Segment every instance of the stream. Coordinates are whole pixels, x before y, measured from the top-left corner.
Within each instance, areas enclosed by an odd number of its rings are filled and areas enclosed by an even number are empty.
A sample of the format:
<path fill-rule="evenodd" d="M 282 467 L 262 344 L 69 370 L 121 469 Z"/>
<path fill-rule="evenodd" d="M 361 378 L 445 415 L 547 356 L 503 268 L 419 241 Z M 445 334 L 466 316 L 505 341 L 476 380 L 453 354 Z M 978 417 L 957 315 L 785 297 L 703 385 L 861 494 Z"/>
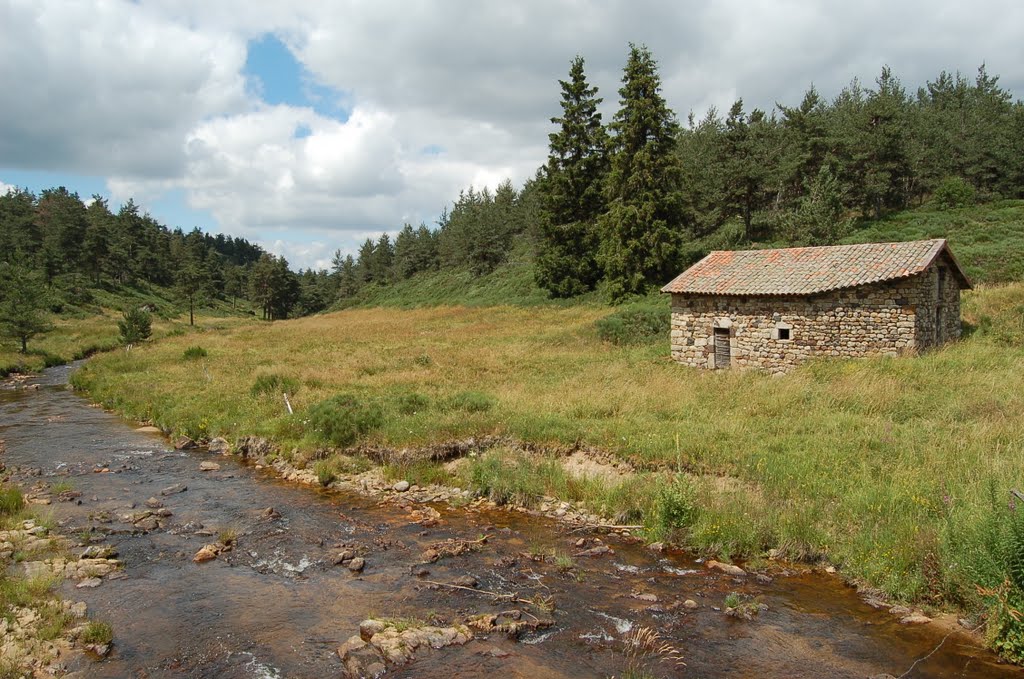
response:
<path fill-rule="evenodd" d="M 72 541 L 115 547 L 125 570 L 92 589 L 76 589 L 73 582 L 62 584 L 61 595 L 88 603 L 89 616 L 113 624 L 113 652 L 104 660 L 81 660 L 75 668 L 90 677 L 342 677 L 345 671 L 336 648 L 359 631 L 359 622 L 372 616 L 460 624 L 473 615 L 518 609 L 524 621 L 543 616 L 537 607 L 497 600 L 483 592 L 435 585 L 470 576 L 481 590 L 554 604 L 549 627 L 526 631 L 518 638 L 476 632 L 473 641 L 440 649 L 420 649 L 409 664 L 388 667 L 387 677 L 613 677 L 633 669 L 638 676 L 729 677 L 868 677 L 883 675 L 918 677 L 1005 677 L 1021 675 L 953 625 L 903 625 L 885 610 L 875 610 L 836 577 L 796 570 L 738 578 L 707 569 L 683 552 L 657 553 L 624 538 L 579 532 L 550 520 L 512 511 L 432 507 L 441 517 L 423 522 L 427 510 L 334 491 L 319 491 L 289 483 L 240 459 L 198 449 L 175 452 L 159 434 L 139 432 L 120 417 L 93 406 L 65 386 L 72 367 L 62 365 L 28 381 L 39 389 L 0 389 L 0 438 L 7 442 L 3 461 L 13 481 L 30 492 L 61 483 L 81 496 L 40 507 Z M 647 627 L 681 655 L 684 666 L 655 653 L 643 658 L 624 652 L 624 639 Z M 424 551 L 445 540 L 473 541 L 489 536 L 476 550 L 423 564 Z M 144 510 L 151 496 L 171 511 L 159 527 L 144 531 L 121 517 Z M 768 606 L 749 621 L 729 617 L 720 609 L 731 591 Z M 195 553 L 226 531 L 237 536 L 233 549 L 206 563 L 193 563 Z M 333 562 L 341 549 L 350 549 L 366 560 L 361 574 Z M 539 557 L 551 553 L 572 557 L 575 567 Z M 598 556 L 575 556 L 602 544 L 612 549 Z M 219 470 L 199 471 L 203 462 L 217 462 Z M 160 495 L 176 483 L 187 490 Z"/>

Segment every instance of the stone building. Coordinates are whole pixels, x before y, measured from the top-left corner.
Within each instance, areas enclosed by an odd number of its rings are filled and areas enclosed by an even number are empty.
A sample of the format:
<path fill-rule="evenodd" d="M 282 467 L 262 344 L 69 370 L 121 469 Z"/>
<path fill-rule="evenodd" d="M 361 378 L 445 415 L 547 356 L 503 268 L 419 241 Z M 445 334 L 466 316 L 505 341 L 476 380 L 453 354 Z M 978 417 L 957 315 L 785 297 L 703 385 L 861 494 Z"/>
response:
<path fill-rule="evenodd" d="M 859 357 L 881 355 L 894 356 L 935 346 L 960 337 L 960 291 L 972 286 L 944 239 L 897 243 L 881 243 L 748 251 L 714 251 L 661 289 L 672 298 L 671 351 L 673 359 L 686 365 L 705 368 L 757 368 L 780 374 L 812 356 Z"/>

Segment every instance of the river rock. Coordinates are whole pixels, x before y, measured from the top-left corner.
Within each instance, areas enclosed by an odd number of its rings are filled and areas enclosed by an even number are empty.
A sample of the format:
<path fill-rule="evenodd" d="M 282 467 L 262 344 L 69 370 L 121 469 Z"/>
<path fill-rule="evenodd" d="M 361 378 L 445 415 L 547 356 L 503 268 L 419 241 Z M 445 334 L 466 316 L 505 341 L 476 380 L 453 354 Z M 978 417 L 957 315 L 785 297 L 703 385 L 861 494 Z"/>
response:
<path fill-rule="evenodd" d="M 354 635 L 340 645 L 337 651 L 339 658 L 344 662 L 354 652 L 365 648 L 368 644 L 358 635 Z"/>
<path fill-rule="evenodd" d="M 82 559 L 109 559 L 117 556 L 118 553 L 116 549 L 108 545 L 90 545 L 84 549 L 79 558 Z"/>
<path fill-rule="evenodd" d="M 663 542 L 655 542 L 647 545 L 647 549 L 648 549 L 657 553 L 663 553 L 665 550 L 665 546 Z"/>
<path fill-rule="evenodd" d="M 165 488 L 160 491 L 160 495 L 165 496 L 176 494 L 183 492 L 187 490 L 187 486 L 179 483 L 178 484 L 174 484 Z"/>
<path fill-rule="evenodd" d="M 354 551 L 349 549 L 345 549 L 338 553 L 333 561 L 334 565 L 343 565 L 353 560 L 356 556 Z"/>
<path fill-rule="evenodd" d="M 220 466 L 218 463 L 209 461 L 202 461 L 199 467 L 200 471 L 220 471 Z"/>
<path fill-rule="evenodd" d="M 422 565 L 415 565 L 411 567 L 411 574 L 417 577 L 425 577 L 430 574 L 430 570 Z"/>
<path fill-rule="evenodd" d="M 91 644 L 84 646 L 85 650 L 89 651 L 102 658 L 103 658 L 110 654 L 111 646 L 108 642 L 107 644 Z"/>
<path fill-rule="evenodd" d="M 392 487 L 392 489 L 397 492 L 405 492 L 409 490 L 410 486 L 410 482 L 403 480 L 396 482 Z"/>
<path fill-rule="evenodd" d="M 699 608 L 699 604 L 695 601 L 691 599 L 686 599 L 682 605 L 685 609 L 692 610 Z"/>
<path fill-rule="evenodd" d="M 347 562 L 347 568 L 351 571 L 355 573 L 361 573 L 364 569 L 366 564 L 364 559 L 360 557 L 356 557 Z"/>
<path fill-rule="evenodd" d="M 94 577 L 88 578 L 82 580 L 76 584 L 76 588 L 82 589 L 83 588 L 94 588 L 99 586 L 102 584 L 102 580 L 99 578 Z"/>
<path fill-rule="evenodd" d="M 275 508 L 271 507 L 267 507 L 261 511 L 261 517 L 268 519 L 276 519 L 281 517 L 281 515 Z"/>
<path fill-rule="evenodd" d="M 149 516 L 133 524 L 135 527 L 148 532 L 159 528 L 159 523 L 158 519 L 152 516 Z"/>
<path fill-rule="evenodd" d="M 147 425 L 136 428 L 135 431 L 141 433 L 148 433 L 163 434 L 162 430 L 158 427 L 150 425 Z"/>
<path fill-rule="evenodd" d="M 151 497 L 146 500 L 145 504 L 148 508 L 153 509 L 158 509 L 164 506 L 160 500 L 155 497 Z"/>
<path fill-rule="evenodd" d="M 188 450 L 197 447 L 196 442 L 187 436 L 181 436 L 174 441 L 174 448 L 177 450 Z"/>
<path fill-rule="evenodd" d="M 586 557 L 597 557 L 609 554 L 614 554 L 614 551 L 606 545 L 602 544 L 586 550 L 576 553 L 575 556 Z"/>
<path fill-rule="evenodd" d="M 230 451 L 230 446 L 227 440 L 221 437 L 216 437 L 209 441 L 208 448 L 209 451 L 219 453 L 226 453 Z"/>
<path fill-rule="evenodd" d="M 734 576 L 745 576 L 746 572 L 741 568 L 735 565 L 720 562 L 713 560 L 706 561 L 705 567 L 712 570 L 717 570 L 726 574 Z"/>
<path fill-rule="evenodd" d="M 471 575 L 464 575 L 453 580 L 451 584 L 461 587 L 476 588 L 479 584 L 477 579 Z"/>
<path fill-rule="evenodd" d="M 193 562 L 197 563 L 201 563 L 215 559 L 221 550 L 219 546 L 215 544 L 208 544 L 201 548 L 193 557 Z"/>
<path fill-rule="evenodd" d="M 911 614 L 907 615 L 900 619 L 900 623 L 905 625 L 912 624 L 925 624 L 930 623 L 932 619 L 919 612 L 912 612 Z"/>
<path fill-rule="evenodd" d="M 374 635 L 384 630 L 387 626 L 383 621 L 370 619 L 361 622 L 359 628 L 360 637 L 365 641 L 370 641 Z"/>

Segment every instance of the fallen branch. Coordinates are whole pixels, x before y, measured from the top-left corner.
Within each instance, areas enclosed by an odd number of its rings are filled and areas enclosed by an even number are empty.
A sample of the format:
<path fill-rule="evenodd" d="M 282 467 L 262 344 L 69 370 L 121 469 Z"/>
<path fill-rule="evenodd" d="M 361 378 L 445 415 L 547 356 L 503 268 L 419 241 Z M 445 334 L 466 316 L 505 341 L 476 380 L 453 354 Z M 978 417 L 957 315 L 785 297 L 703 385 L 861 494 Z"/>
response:
<path fill-rule="evenodd" d="M 914 661 L 907 671 L 900 675 L 897 679 L 904 679 L 909 676 L 916 666 L 928 659 L 939 650 L 951 635 L 958 631 L 954 628 L 948 632 L 938 644 L 927 654 Z M 978 631 L 984 623 L 982 623 L 968 631 L 973 633 Z"/>
<path fill-rule="evenodd" d="M 1010 489 L 1010 493 L 1015 496 L 1018 500 L 1024 501 L 1024 493 L 1021 493 L 1021 491 L 1014 489 Z"/>
<path fill-rule="evenodd" d="M 490 596 L 497 600 L 513 602 L 528 605 L 537 605 L 536 601 L 519 598 L 517 594 L 513 593 L 504 594 L 496 592 L 458 585 L 428 580 L 421 581 L 433 585 L 471 592 Z"/>
<path fill-rule="evenodd" d="M 288 397 L 287 393 L 283 393 L 284 401 L 287 407 L 289 414 L 293 414 L 293 409 L 288 398 Z"/>
<path fill-rule="evenodd" d="M 643 529 L 644 525 L 629 525 L 607 524 L 585 524 L 574 528 L 569 532 L 575 532 L 585 530 L 597 529 L 620 530 L 636 530 Z"/>

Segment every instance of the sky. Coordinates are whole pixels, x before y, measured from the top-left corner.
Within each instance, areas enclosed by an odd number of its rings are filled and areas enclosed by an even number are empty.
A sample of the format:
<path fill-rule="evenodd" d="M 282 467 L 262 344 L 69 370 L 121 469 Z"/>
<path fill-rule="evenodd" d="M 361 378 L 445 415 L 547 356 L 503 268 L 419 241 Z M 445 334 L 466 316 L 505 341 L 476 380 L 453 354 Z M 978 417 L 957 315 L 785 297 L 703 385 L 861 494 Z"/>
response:
<path fill-rule="evenodd" d="M 515 2 L 299 0 L 0 0 L 0 192 L 14 186 L 38 190 L 62 185 L 86 198 L 99 193 L 116 208 L 130 197 L 167 226 L 245 237 L 286 258 L 293 267 L 327 268 L 336 248 L 351 254 L 364 239 L 398 231 L 404 223 L 431 225 L 463 187 L 494 186 L 507 177 L 520 186 L 545 161 L 551 117 L 559 114 L 559 86 L 576 54 L 585 58 L 588 79 L 600 89 L 606 121 L 617 109 L 619 82 L 630 42 L 647 46 L 658 60 L 665 98 L 683 122 L 691 111 L 699 117 L 712 106 L 724 111 L 740 96 L 748 108 L 797 103 L 811 84 L 831 98 L 855 77 L 868 86 L 887 64 L 911 92 L 944 70 L 973 76 L 982 62 L 1016 98 L 1024 97 L 1024 4 L 1018 1 L 864 0 L 859 2 L 782 0 L 648 1 L 519 0 Z"/>

